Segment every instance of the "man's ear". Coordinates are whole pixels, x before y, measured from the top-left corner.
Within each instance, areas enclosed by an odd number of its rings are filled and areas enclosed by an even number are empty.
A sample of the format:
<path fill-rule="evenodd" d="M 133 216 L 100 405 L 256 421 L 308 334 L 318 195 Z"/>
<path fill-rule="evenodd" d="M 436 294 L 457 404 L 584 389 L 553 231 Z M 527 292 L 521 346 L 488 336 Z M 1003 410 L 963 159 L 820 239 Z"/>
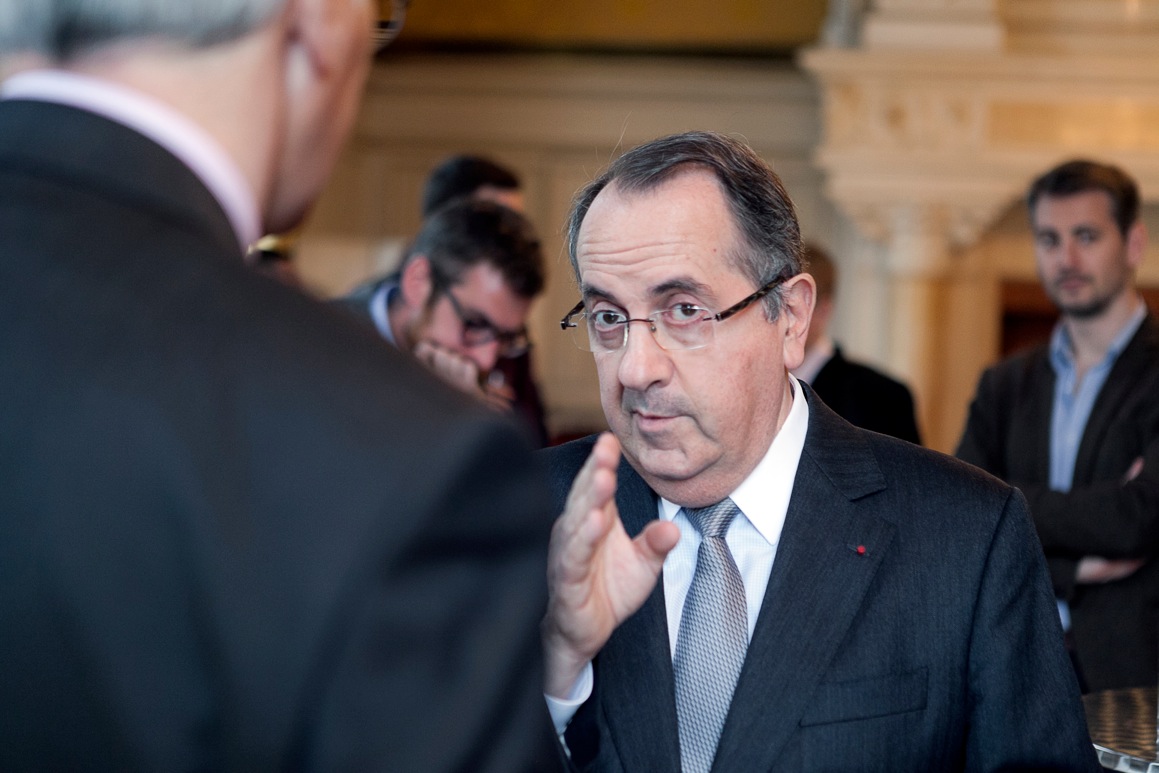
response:
<path fill-rule="evenodd" d="M 410 309 L 419 310 L 425 307 L 433 291 L 433 279 L 429 259 L 424 255 L 417 255 L 408 259 L 402 270 L 400 278 L 400 290 L 404 304 Z"/>
<path fill-rule="evenodd" d="M 287 6 L 290 51 L 293 58 L 292 74 L 300 77 L 308 74 L 310 80 L 323 80 L 334 68 L 340 42 L 338 25 L 334 9 L 335 3 L 324 0 L 290 0 Z"/>
<path fill-rule="evenodd" d="M 813 277 L 806 273 L 800 273 L 782 284 L 782 295 L 781 314 L 778 322 L 783 328 L 783 354 L 786 368 L 791 370 L 799 366 L 803 360 L 808 332 L 816 298 L 816 286 Z"/>
<path fill-rule="evenodd" d="M 1138 269 L 1142 262 L 1146 251 L 1148 236 L 1146 227 L 1141 218 L 1131 226 L 1127 234 L 1126 245 L 1126 252 L 1128 264 L 1132 269 Z"/>

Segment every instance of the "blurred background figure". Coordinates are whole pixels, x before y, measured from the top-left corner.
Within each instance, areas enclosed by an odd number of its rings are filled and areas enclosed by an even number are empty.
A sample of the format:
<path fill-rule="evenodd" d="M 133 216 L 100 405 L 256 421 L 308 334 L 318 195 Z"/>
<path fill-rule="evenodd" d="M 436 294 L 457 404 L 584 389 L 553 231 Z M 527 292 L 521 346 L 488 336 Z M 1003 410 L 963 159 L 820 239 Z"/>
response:
<path fill-rule="evenodd" d="M 424 219 L 451 200 L 462 197 L 473 197 L 497 202 L 521 213 L 525 212 L 525 202 L 520 179 L 514 172 L 486 158 L 470 155 L 455 155 L 440 163 L 430 174 L 424 186 L 422 197 L 422 214 Z"/>
<path fill-rule="evenodd" d="M 792 371 L 796 377 L 810 384 L 821 399 L 839 415 L 856 426 L 919 444 L 921 440 L 915 415 L 914 402 L 910 389 L 906 385 L 867 365 L 847 359 L 828 331 L 834 314 L 837 271 L 832 258 L 818 245 L 807 243 L 803 252 L 808 272 L 813 275 L 817 286 L 817 299 L 807 338 L 805 356 L 801 365 Z"/>
<path fill-rule="evenodd" d="M 422 201 L 422 212 L 424 219 L 450 201 L 463 196 L 495 201 L 526 215 L 524 191 L 521 180 L 514 171 L 487 158 L 476 155 L 454 155 L 441 162 L 430 174 L 424 186 Z M 535 439 L 541 447 L 547 445 L 549 437 L 546 425 L 544 406 L 534 374 L 532 347 L 530 343 L 523 353 L 500 358 L 489 376 L 492 389 L 505 394 L 514 410 L 531 430 Z"/>
<path fill-rule="evenodd" d="M 956 455 L 1019 487 L 1026 496 L 1050 570 L 1062 622 L 1080 679 L 1089 690 L 1155 685 L 1159 675 L 1159 562 L 1155 562 L 1159 517 L 1159 326 L 1138 292 L 1135 277 L 1147 251 L 1147 233 L 1141 217 L 1137 182 L 1117 166 L 1075 159 L 1047 171 L 1033 182 L 1026 196 L 1039 281 L 1060 315 L 1049 341 L 1000 361 L 981 375 Z"/>
<path fill-rule="evenodd" d="M 400 341 L 391 333 L 382 311 L 385 307 L 387 294 L 399 285 L 401 269 L 384 277 L 377 277 L 361 284 L 340 302 L 374 321 L 379 332 L 391 342 L 417 354 L 441 375 L 466 391 L 479 393 L 493 403 L 510 408 L 529 430 L 536 445 L 545 446 L 548 440 L 544 406 L 533 372 L 531 340 L 524 334 L 521 346 L 504 346 L 493 361 L 478 348 L 455 343 L 450 349 L 474 362 L 474 367 L 447 351 L 447 340 L 442 347 L 423 346 L 415 352 L 416 342 Z M 524 215 L 524 196 L 520 179 L 513 171 L 489 159 L 473 155 L 456 155 L 448 158 L 434 168 L 425 181 L 421 199 L 421 212 L 425 222 L 450 203 L 460 199 L 472 199 L 494 202 Z M 490 285 L 499 295 L 484 299 L 486 304 L 498 307 L 497 313 L 505 317 L 515 311 L 525 332 L 530 305 L 521 302 L 538 296 L 543 286 L 542 258 L 534 291 L 527 296 L 528 284 L 522 292 L 502 294 L 500 285 Z M 453 244 L 444 240 L 439 259 L 473 263 L 473 258 L 466 254 L 455 256 L 449 253 L 480 250 L 477 234 Z M 493 257 L 491 264 L 501 266 L 525 258 L 513 257 Z M 403 266 L 412 260 L 416 251 L 414 244 L 404 253 Z M 525 250 L 509 240 L 507 248 L 495 246 L 497 250 L 513 248 L 519 253 Z M 429 237 L 440 225 L 430 230 L 424 222 L 422 229 Z M 532 228 L 529 224 L 522 224 L 515 231 Z"/>
<path fill-rule="evenodd" d="M 372 323 L 380 335 L 401 350 L 417 358 L 443 380 L 493 406 L 512 411 L 515 394 L 495 369 L 501 361 L 526 356 L 530 346 L 526 324 L 532 301 L 544 286 L 542 248 L 532 225 L 523 215 L 494 201 L 458 197 L 426 218 L 397 272 L 364 284 L 337 303 Z M 542 410 L 539 406 L 537 432 L 537 440 L 542 444 Z"/>

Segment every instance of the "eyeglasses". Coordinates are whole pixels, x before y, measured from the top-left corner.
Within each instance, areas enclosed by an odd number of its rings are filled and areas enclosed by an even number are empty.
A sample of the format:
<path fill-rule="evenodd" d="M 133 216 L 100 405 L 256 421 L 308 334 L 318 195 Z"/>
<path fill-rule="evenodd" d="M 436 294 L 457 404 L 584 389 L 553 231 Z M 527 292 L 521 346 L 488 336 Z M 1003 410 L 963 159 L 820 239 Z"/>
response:
<path fill-rule="evenodd" d="M 664 350 L 671 351 L 699 349 L 710 345 L 714 338 L 715 323 L 728 319 L 767 295 L 790 277 L 782 276 L 770 281 L 737 303 L 718 313 L 693 304 L 678 303 L 639 319 L 629 318 L 621 311 L 611 308 L 602 308 L 586 312 L 582 299 L 561 321 L 560 325 L 579 349 L 596 353 L 605 353 L 618 350 L 626 345 L 630 322 L 646 322 L 658 345 Z"/>
<path fill-rule="evenodd" d="M 374 28 L 372 31 L 373 49 L 376 54 L 384 50 L 400 33 L 404 24 L 410 0 L 377 0 L 379 10 Z"/>
<path fill-rule="evenodd" d="M 530 342 L 526 327 L 515 331 L 503 331 L 478 312 L 467 312 L 459 301 L 449 289 L 444 289 L 443 293 L 448 299 L 462 326 L 462 342 L 464 346 L 471 347 L 481 346 L 498 341 L 498 357 L 506 359 L 522 356 L 530 347 Z"/>

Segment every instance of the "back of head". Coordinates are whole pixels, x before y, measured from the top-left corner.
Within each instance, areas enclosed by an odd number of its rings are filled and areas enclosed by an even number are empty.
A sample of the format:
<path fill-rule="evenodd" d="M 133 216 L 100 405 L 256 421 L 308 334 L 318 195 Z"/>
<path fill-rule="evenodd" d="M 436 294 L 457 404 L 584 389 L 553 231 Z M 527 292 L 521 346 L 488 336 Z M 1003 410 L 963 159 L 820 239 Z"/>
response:
<path fill-rule="evenodd" d="M 422 214 L 424 219 L 454 199 L 471 196 L 484 187 L 514 191 L 520 189 L 520 180 L 513 172 L 485 158 L 467 155 L 458 155 L 449 158 L 438 165 L 427 178 L 422 197 Z"/>
<path fill-rule="evenodd" d="M 238 38 L 263 25 L 285 6 L 285 0 L 111 0 L 0 0 L 0 53 L 34 52 L 59 61 L 107 44 L 126 40 L 150 38 L 174 41 L 193 47 L 203 47 Z"/>
<path fill-rule="evenodd" d="M 1063 197 L 1090 191 L 1102 191 L 1110 197 L 1113 215 L 1122 235 L 1126 236 L 1128 231 L 1139 217 L 1140 198 L 1137 185 L 1134 180 L 1121 169 L 1112 165 L 1082 159 L 1068 161 L 1044 173 L 1031 184 L 1026 197 L 1026 202 L 1032 222 L 1035 208 L 1041 197 Z"/>
<path fill-rule="evenodd" d="M 438 210 L 425 220 L 408 253 L 407 259 L 420 255 L 427 258 L 437 282 L 445 287 L 457 283 L 465 271 L 476 265 L 488 264 L 497 268 L 510 288 L 519 297 L 533 298 L 542 290 L 544 283 L 543 259 L 540 242 L 530 221 L 518 212 L 491 201 L 459 198 Z"/>
<path fill-rule="evenodd" d="M 821 299 L 833 296 L 836 283 L 836 268 L 831 258 L 825 250 L 815 243 L 805 243 L 803 247 L 804 269 L 812 275 L 816 283 L 817 291 L 817 299 Z"/>
<path fill-rule="evenodd" d="M 751 148 L 739 141 L 715 132 L 696 131 L 664 137 L 634 148 L 618 158 L 595 180 L 579 191 L 573 203 L 568 225 L 569 252 L 575 276 L 580 278 L 576 250 L 580 228 L 593 201 L 603 189 L 614 183 L 618 190 L 628 193 L 641 193 L 653 190 L 690 165 L 709 170 L 718 181 L 734 218 L 739 238 L 736 254 L 730 256 L 735 265 L 758 287 L 775 278 L 793 276 L 801 271 L 801 246 L 799 226 L 793 205 L 778 176 Z M 769 318 L 775 318 L 780 310 L 781 288 L 777 286 L 765 299 Z"/>

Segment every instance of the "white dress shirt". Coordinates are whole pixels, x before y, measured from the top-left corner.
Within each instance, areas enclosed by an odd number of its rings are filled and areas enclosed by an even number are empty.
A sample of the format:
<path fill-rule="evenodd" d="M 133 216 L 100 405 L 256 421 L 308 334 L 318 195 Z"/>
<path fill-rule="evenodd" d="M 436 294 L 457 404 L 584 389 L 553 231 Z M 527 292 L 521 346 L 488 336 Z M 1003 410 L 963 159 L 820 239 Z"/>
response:
<path fill-rule="evenodd" d="M 782 531 L 808 426 L 809 410 L 796 379 L 789 375 L 793 398 L 789 414 L 765 455 L 749 475 L 729 496 L 742 513 L 732 521 L 725 538 L 744 583 L 748 617 L 748 635 L 751 639 L 760 610 Z M 680 528 L 680 540 L 664 561 L 662 573 L 666 606 L 670 651 L 674 655 L 684 603 L 695 569 L 701 537 L 677 504 L 661 498 L 658 505 L 659 517 L 676 523 Z M 565 700 L 545 695 L 557 732 L 561 735 L 579 707 L 590 697 L 593 686 L 593 673 L 590 662 Z"/>
<path fill-rule="evenodd" d="M 60 70 L 38 69 L 18 73 L 6 80 L 0 88 L 0 99 L 23 99 L 54 103 L 82 109 L 126 126 L 155 142 L 180 160 L 199 178 L 221 205 L 232 225 L 243 254 L 261 235 L 260 214 L 254 191 L 235 162 L 216 140 L 198 124 L 157 99 L 119 84 L 85 75 Z"/>

